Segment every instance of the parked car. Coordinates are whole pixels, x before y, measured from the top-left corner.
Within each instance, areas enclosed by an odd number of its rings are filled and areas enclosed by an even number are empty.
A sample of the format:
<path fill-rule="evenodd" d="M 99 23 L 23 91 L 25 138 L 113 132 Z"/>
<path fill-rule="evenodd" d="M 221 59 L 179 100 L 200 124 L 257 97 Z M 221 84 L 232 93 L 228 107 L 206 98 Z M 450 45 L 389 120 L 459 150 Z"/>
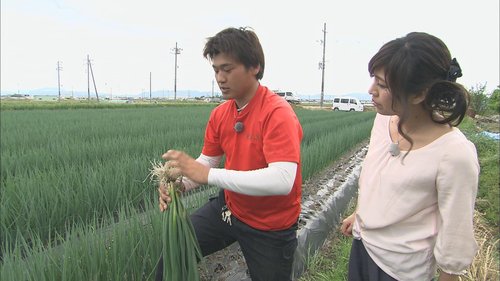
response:
<path fill-rule="evenodd" d="M 282 97 L 290 103 L 295 104 L 301 103 L 300 102 L 300 98 L 296 96 L 290 91 L 275 91 L 276 94 Z"/>
<path fill-rule="evenodd" d="M 332 110 L 337 111 L 364 111 L 364 106 L 359 100 L 359 99 L 352 97 L 336 97 L 333 99 Z"/>
<path fill-rule="evenodd" d="M 212 103 L 220 103 L 224 102 L 223 98 L 219 96 L 215 96 L 217 97 L 207 97 L 205 98 L 205 102 Z"/>

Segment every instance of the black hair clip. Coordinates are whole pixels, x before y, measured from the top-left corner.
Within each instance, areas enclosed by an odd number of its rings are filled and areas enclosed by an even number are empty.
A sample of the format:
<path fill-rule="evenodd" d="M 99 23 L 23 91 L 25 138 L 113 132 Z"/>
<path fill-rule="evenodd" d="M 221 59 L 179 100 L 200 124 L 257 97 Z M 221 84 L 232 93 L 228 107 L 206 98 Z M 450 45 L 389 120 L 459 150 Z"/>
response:
<path fill-rule="evenodd" d="M 448 71 L 446 80 L 448 81 L 455 82 L 458 77 L 462 77 L 462 71 L 459 64 L 456 59 L 457 58 L 453 58 L 451 62 L 450 67 Z"/>

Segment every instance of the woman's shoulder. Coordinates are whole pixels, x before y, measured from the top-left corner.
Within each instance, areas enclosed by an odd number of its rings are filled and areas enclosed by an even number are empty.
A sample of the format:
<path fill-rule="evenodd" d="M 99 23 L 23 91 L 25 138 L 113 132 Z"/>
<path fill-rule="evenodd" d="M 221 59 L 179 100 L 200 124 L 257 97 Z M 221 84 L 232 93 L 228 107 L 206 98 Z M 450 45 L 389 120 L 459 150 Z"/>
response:
<path fill-rule="evenodd" d="M 387 127 L 391 121 L 391 118 L 394 118 L 394 115 L 383 115 L 379 113 L 377 113 L 374 120 L 374 126 L 376 125 L 383 126 Z"/>
<path fill-rule="evenodd" d="M 467 162 L 471 161 L 473 162 L 477 162 L 477 151 L 475 146 L 458 128 L 454 127 L 451 131 L 447 133 L 437 140 L 436 144 L 439 144 L 445 158 L 452 162 L 456 163 L 465 161 Z"/>

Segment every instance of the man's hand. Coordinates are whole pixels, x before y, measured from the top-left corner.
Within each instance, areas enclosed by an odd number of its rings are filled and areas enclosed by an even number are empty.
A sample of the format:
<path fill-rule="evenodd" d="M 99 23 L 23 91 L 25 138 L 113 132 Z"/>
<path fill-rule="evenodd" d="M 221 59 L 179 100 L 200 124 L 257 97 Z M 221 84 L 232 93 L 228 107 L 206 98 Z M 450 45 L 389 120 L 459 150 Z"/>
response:
<path fill-rule="evenodd" d="M 171 201 L 171 197 L 169 195 L 166 184 L 160 184 L 158 189 L 159 195 L 159 207 L 161 212 L 165 211 L 168 207 L 168 205 Z"/>
<path fill-rule="evenodd" d="M 194 159 L 184 152 L 175 150 L 170 150 L 161 156 L 167 161 L 169 167 L 179 172 L 180 175 L 185 176 L 195 182 L 199 184 L 208 184 L 208 175 L 210 168 L 205 166 Z"/>

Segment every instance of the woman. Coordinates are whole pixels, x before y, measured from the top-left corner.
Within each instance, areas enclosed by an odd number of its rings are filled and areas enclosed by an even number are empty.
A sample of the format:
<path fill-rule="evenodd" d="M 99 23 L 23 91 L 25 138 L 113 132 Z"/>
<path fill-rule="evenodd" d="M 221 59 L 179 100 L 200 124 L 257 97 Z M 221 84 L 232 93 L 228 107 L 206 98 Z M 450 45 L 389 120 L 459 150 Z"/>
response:
<path fill-rule="evenodd" d="M 429 34 L 413 32 L 404 37 L 386 43 L 370 61 L 368 66 L 370 75 L 375 79 L 369 90 L 377 113 L 372 130 L 368 152 L 364 161 L 359 181 L 358 205 L 355 212 L 343 221 L 341 228 L 342 234 L 354 236 L 349 265 L 349 280 L 432 280 L 440 267 L 439 281 L 456 280 L 470 264 L 477 250 L 473 232 L 473 213 L 478 184 L 479 166 L 475 147 L 456 127 L 465 116 L 469 99 L 468 92 L 455 80 L 462 75 L 457 59 L 452 60 L 449 50 L 441 40 Z"/>

